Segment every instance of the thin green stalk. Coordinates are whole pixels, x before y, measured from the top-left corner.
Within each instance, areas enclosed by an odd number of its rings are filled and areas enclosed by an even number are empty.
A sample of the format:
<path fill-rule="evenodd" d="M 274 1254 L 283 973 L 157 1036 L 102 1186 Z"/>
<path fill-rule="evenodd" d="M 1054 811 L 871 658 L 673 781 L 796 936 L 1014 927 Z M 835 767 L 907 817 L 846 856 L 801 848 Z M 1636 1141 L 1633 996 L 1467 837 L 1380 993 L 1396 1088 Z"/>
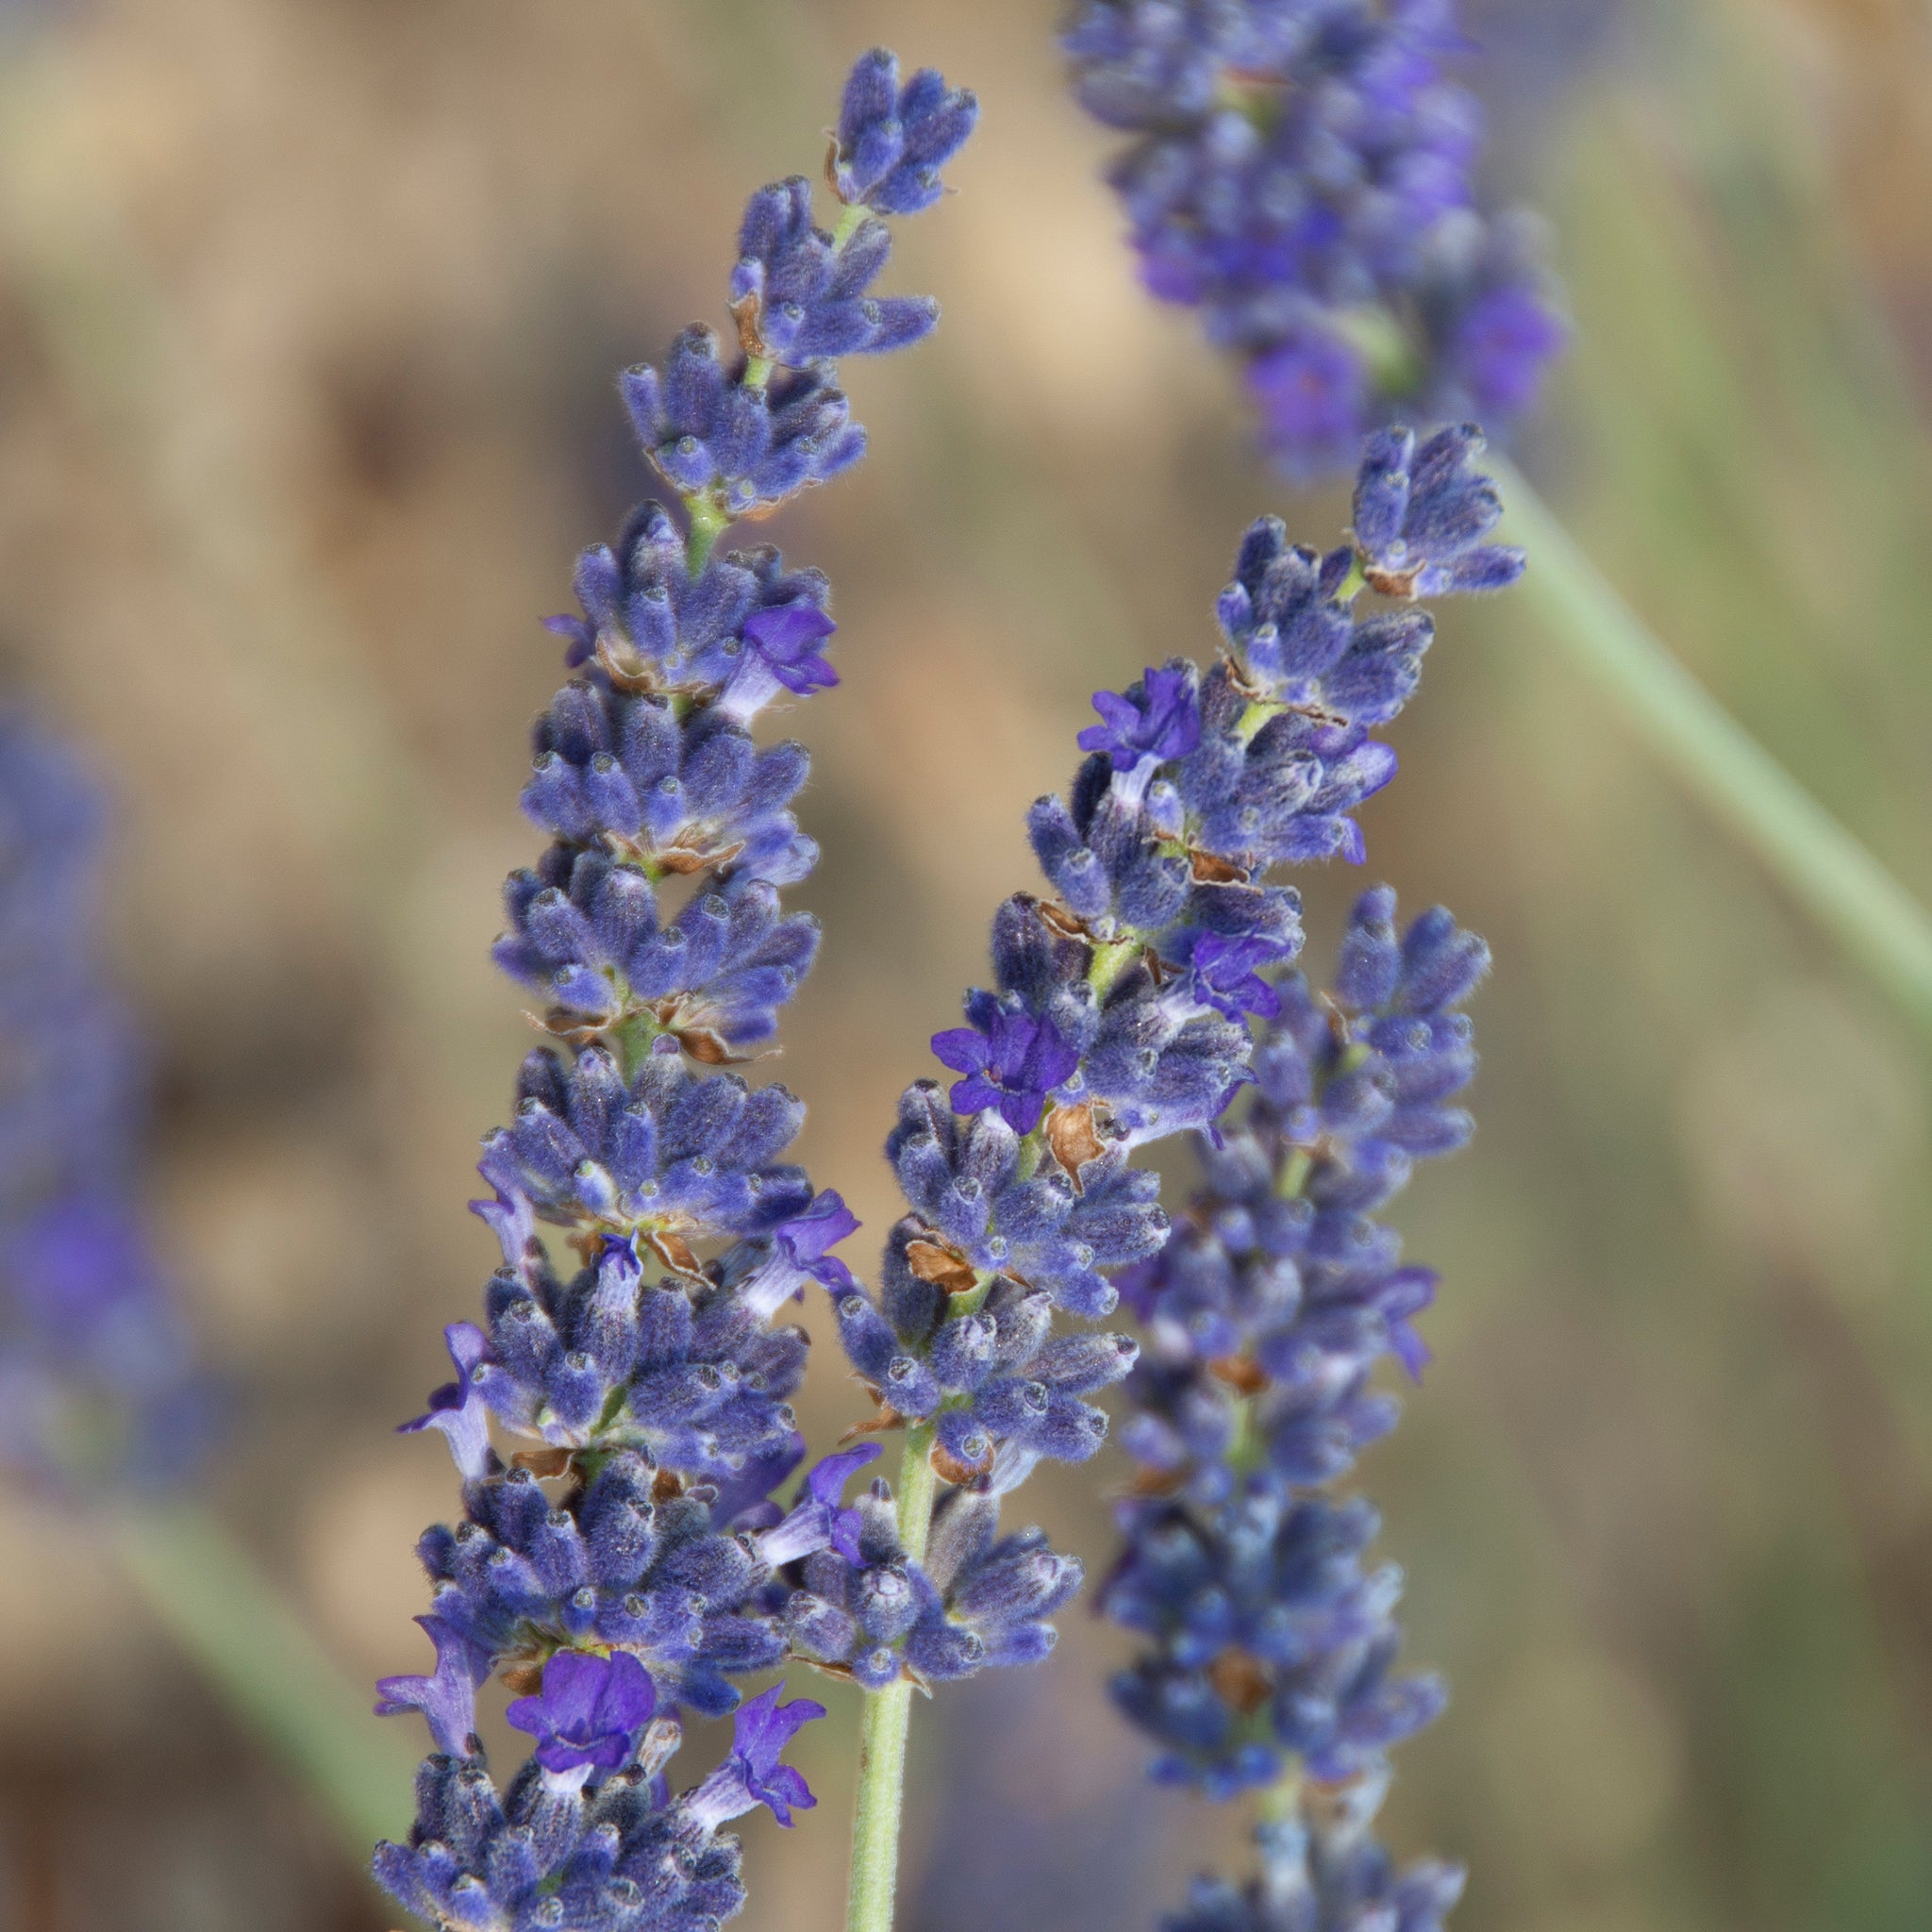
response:
<path fill-rule="evenodd" d="M 237 1713 L 317 1790 L 359 1855 L 381 1838 L 400 1838 L 412 1817 L 415 1754 L 404 1732 L 388 1730 L 372 1713 L 370 1697 L 348 1682 L 257 1563 L 214 1517 L 191 1501 L 150 1505 L 114 1519 L 110 1542 L 126 1574 L 156 1617 Z"/>
<path fill-rule="evenodd" d="M 687 564 L 691 575 L 695 577 L 702 572 L 715 545 L 731 521 L 721 505 L 709 494 L 684 497 L 691 521 L 687 545 Z"/>
<path fill-rule="evenodd" d="M 902 1679 L 881 1690 L 866 1693 L 853 1835 L 847 1932 L 891 1932 L 912 1686 Z M 936 1425 L 928 1421 L 908 1427 L 896 1497 L 899 1538 L 912 1562 L 924 1562 L 937 1483 L 930 1458 Z"/>
<path fill-rule="evenodd" d="M 1645 743 L 1759 860 L 1798 904 L 1926 1031 L 1932 1034 L 1932 914 L 1724 709 L 1637 617 L 1519 473 L 1492 452 L 1485 458 L 1502 488 L 1507 507 L 1503 533 L 1527 549 L 1531 562 L 1517 593 L 1610 693 Z"/>

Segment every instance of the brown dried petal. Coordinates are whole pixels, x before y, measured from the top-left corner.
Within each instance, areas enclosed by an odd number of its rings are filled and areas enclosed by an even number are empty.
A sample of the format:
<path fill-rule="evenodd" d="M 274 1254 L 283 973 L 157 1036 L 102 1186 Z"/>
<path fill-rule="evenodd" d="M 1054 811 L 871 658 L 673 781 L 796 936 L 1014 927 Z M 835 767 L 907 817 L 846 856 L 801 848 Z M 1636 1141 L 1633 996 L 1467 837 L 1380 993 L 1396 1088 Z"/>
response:
<path fill-rule="evenodd" d="M 657 680 L 651 668 L 638 658 L 628 641 L 599 631 L 596 652 L 598 662 L 617 689 L 627 693 L 648 692 L 657 689 Z"/>
<path fill-rule="evenodd" d="M 564 1475 L 571 1467 L 574 1452 L 566 1447 L 552 1446 L 516 1452 L 511 1458 L 512 1465 L 528 1471 L 541 1480 Z"/>
<path fill-rule="evenodd" d="M 1256 1394 L 1270 1385 L 1270 1378 L 1257 1364 L 1243 1357 L 1233 1355 L 1211 1359 L 1207 1365 L 1210 1374 L 1219 1380 L 1244 1395 Z"/>
<path fill-rule="evenodd" d="M 956 1487 L 966 1487 L 991 1472 L 992 1458 L 991 1452 L 976 1463 L 968 1463 L 954 1456 L 941 1444 L 935 1442 L 930 1453 L 930 1463 L 941 1478 Z"/>
<path fill-rule="evenodd" d="M 1091 929 L 1087 923 L 1066 908 L 1052 901 L 1042 901 L 1038 908 L 1040 917 L 1051 929 L 1064 937 L 1082 940 L 1091 938 Z"/>
<path fill-rule="evenodd" d="M 1244 667 L 1237 658 L 1224 652 L 1221 658 L 1231 688 L 1251 702 L 1267 701 L 1269 694 L 1262 688 L 1251 682 L 1246 675 Z"/>
<path fill-rule="evenodd" d="M 767 358 L 768 351 L 759 329 L 761 304 L 757 293 L 749 293 L 728 306 L 737 328 L 741 347 L 748 358 Z"/>
<path fill-rule="evenodd" d="M 1367 586 L 1381 595 L 1393 599 L 1414 600 L 1416 585 L 1424 565 L 1419 564 L 1403 571 L 1391 571 L 1365 564 L 1363 575 Z"/>
<path fill-rule="evenodd" d="M 914 1240 L 908 1243 L 906 1251 L 908 1267 L 917 1278 L 941 1287 L 947 1294 L 961 1294 L 971 1291 L 977 1284 L 977 1271 L 952 1248 L 923 1240 Z"/>
<path fill-rule="evenodd" d="M 847 1682 L 855 1681 L 851 1667 L 842 1663 L 823 1661 L 795 1651 L 791 1655 L 808 1664 L 811 1668 L 823 1674 Z"/>
<path fill-rule="evenodd" d="M 1247 883 L 1250 878 L 1249 871 L 1217 855 L 1191 847 L 1188 855 L 1193 878 L 1198 883 Z"/>
<path fill-rule="evenodd" d="M 501 1682 L 516 1695 L 535 1695 L 541 1693 L 542 1677 L 542 1665 L 534 1662 L 513 1666 L 501 1672 Z"/>
<path fill-rule="evenodd" d="M 714 1031 L 708 1028 L 690 1028 L 675 1032 L 675 1036 L 687 1054 L 702 1064 L 713 1066 L 744 1064 L 749 1057 L 734 1053 Z"/>
<path fill-rule="evenodd" d="M 674 1271 L 702 1280 L 702 1270 L 692 1251 L 683 1237 L 673 1230 L 643 1230 L 646 1241 L 663 1262 Z"/>
<path fill-rule="evenodd" d="M 1047 1141 L 1055 1158 L 1073 1180 L 1077 1192 L 1081 1189 L 1080 1169 L 1102 1154 L 1105 1148 L 1094 1128 L 1092 1105 L 1087 1102 L 1074 1107 L 1058 1106 L 1046 1116 L 1045 1130 Z"/>
<path fill-rule="evenodd" d="M 1274 1688 L 1265 1668 L 1250 1654 L 1235 1645 L 1220 1653 L 1208 1669 L 1207 1674 L 1218 1696 L 1243 1717 L 1251 1714 L 1268 1701 Z"/>
<path fill-rule="evenodd" d="M 541 1016 L 526 1010 L 525 1017 L 535 1027 L 577 1047 L 582 1047 L 603 1039 L 610 1029 L 611 1023 L 598 1021 L 575 1010 L 561 1007 L 553 1007 Z"/>
<path fill-rule="evenodd" d="M 868 1391 L 878 1406 L 876 1413 L 871 1418 L 850 1425 L 838 1440 L 841 1445 L 862 1436 L 888 1431 L 904 1425 L 904 1418 L 882 1400 L 877 1391 L 867 1385 Z"/>
<path fill-rule="evenodd" d="M 671 847 L 649 854 L 649 858 L 667 873 L 681 875 L 687 875 L 727 864 L 744 850 L 744 841 L 739 841 L 723 850 L 708 853 L 686 847 Z"/>

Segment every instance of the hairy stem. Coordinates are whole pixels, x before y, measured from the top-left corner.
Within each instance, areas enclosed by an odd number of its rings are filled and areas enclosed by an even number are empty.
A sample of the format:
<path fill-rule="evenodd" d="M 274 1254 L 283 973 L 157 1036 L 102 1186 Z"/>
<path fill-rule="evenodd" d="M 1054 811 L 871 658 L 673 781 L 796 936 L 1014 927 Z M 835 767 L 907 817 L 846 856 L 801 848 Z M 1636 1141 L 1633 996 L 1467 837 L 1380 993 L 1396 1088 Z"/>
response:
<path fill-rule="evenodd" d="M 127 1576 L 157 1618 L 239 1717 L 316 1790 L 359 1857 L 375 1839 L 402 1836 L 412 1817 L 415 1754 L 408 1740 L 372 1715 L 370 1696 L 349 1682 L 251 1557 L 214 1517 L 193 1502 L 147 1504 L 113 1521 L 110 1543 Z"/>
<path fill-rule="evenodd" d="M 1502 489 L 1507 508 L 1504 533 L 1528 550 L 1532 562 L 1517 591 L 1609 692 L 1646 745 L 1752 852 L 1805 911 L 1927 1032 L 1932 1032 L 1932 914 L 1716 702 L 1631 610 L 1519 473 L 1491 451 L 1485 459 Z"/>
<path fill-rule="evenodd" d="M 866 1693 L 853 1835 L 847 1932 L 891 1932 L 912 1684 L 902 1679 L 881 1690 Z M 909 1425 L 897 1489 L 897 1524 L 900 1539 L 910 1561 L 924 1562 L 937 1484 L 930 1458 L 936 1425 L 929 1422 Z"/>
<path fill-rule="evenodd" d="M 690 526 L 687 543 L 687 568 L 694 578 L 702 573 L 717 542 L 732 522 L 723 506 L 708 493 L 684 498 L 690 520 Z"/>

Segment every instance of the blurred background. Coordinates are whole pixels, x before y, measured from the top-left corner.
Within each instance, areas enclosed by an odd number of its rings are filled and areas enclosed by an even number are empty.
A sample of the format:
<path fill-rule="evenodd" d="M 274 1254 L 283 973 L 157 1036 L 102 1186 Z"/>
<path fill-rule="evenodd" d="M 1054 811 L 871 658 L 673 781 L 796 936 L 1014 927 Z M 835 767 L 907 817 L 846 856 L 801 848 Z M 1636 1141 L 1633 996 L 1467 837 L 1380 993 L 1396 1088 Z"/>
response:
<path fill-rule="evenodd" d="M 389 1433 L 445 1374 L 439 1328 L 473 1312 L 494 1246 L 462 1208 L 530 1033 L 487 958 L 502 875 L 537 849 L 515 807 L 574 556 L 645 491 L 612 375 L 721 303 L 743 194 L 815 161 L 845 62 L 877 38 L 981 92 L 985 116 L 945 206 L 905 230 L 892 288 L 939 293 L 946 324 L 917 354 L 847 371 L 874 456 L 773 532 L 835 580 L 841 690 L 781 720 L 811 744 L 824 953 L 774 1067 L 812 1107 L 804 1157 L 868 1222 L 855 1263 L 895 1211 L 878 1143 L 981 960 L 991 908 L 1028 875 L 1023 807 L 1066 776 L 1090 694 L 1175 651 L 1204 653 L 1236 536 L 1263 508 L 1325 543 L 1346 513 L 1339 494 L 1295 498 L 1254 463 L 1235 390 L 1191 324 L 1140 295 L 1099 168 L 1109 143 L 1063 93 L 1048 0 L 121 0 L 0 7 L 0 687 L 34 699 L 111 775 L 122 813 L 111 932 L 157 1065 L 152 1209 L 236 1412 L 213 1497 L 357 1681 L 425 1664 L 413 1538 L 455 1499 L 441 1445 Z M 1450 1714 L 1402 1756 L 1389 1838 L 1471 1863 L 1466 1932 L 1920 1932 L 1932 1919 L 1932 1271 L 1926 1048 L 1644 760 L 1564 655 L 1500 601 L 1453 610 L 1397 742 L 1404 776 L 1364 814 L 1373 873 L 1491 938 L 1475 1146 L 1424 1174 L 1398 1214 L 1413 1255 L 1443 1269 L 1429 1379 L 1363 1471 L 1408 1577 L 1412 1655 L 1452 1675 Z M 1932 896 L 1932 15 L 1916 0 L 1483 0 L 1469 75 L 1491 106 L 1495 184 L 1549 214 L 1577 341 L 1522 455 L 1628 597 L 1757 733 L 1919 891 Z M 0 1924 L 39 1932 L 376 1932 L 397 1922 L 313 1799 L 222 1712 L 74 1521 L 0 1498 Z M 1233 1819 L 1141 1784 L 1141 1752 L 1100 1689 L 1123 1644 L 1076 1607 L 1049 1666 L 981 1678 L 917 1714 L 908 1932 L 1145 1926 L 1199 1864 L 1239 1856 Z M 823 1803 L 789 1840 L 751 1829 L 749 1932 L 840 1925 L 855 1696 L 810 1684 L 834 1708 L 800 1754 Z M 1023 1502 L 1097 1571 L 1109 1554 L 1109 1464 L 1036 1481 Z M 803 1410 L 822 1447 L 860 1407 L 827 1346 Z M 1324 970 L 1357 874 L 1308 879 L 1310 965 Z"/>

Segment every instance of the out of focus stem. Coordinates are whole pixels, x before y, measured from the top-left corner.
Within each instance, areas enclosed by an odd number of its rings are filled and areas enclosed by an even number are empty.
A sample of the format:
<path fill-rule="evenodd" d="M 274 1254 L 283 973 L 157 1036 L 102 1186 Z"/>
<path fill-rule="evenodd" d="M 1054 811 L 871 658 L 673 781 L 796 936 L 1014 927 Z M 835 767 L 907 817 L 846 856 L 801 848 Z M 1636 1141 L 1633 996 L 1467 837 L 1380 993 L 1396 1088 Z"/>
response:
<path fill-rule="evenodd" d="M 379 1839 L 402 1836 L 412 1816 L 416 1755 L 403 1731 L 388 1729 L 372 1712 L 370 1696 L 348 1681 L 259 1566 L 215 1518 L 194 1503 L 146 1503 L 113 1519 L 110 1541 L 124 1570 L 155 1616 L 237 1715 L 318 1792 L 359 1857 Z"/>
<path fill-rule="evenodd" d="M 1932 1034 L 1932 914 L 1711 697 L 1633 612 L 1521 475 L 1492 451 L 1485 459 L 1504 491 L 1504 534 L 1528 550 L 1531 563 L 1517 592 L 1607 692 L 1651 752 L 1753 853 L 1797 904 L 1924 1029 Z"/>
<path fill-rule="evenodd" d="M 892 1924 L 912 1685 L 904 1678 L 865 1696 L 852 1847 L 847 1932 L 890 1932 Z M 937 1484 L 931 1457 L 936 1424 L 926 1422 L 909 1425 L 897 1487 L 897 1530 L 909 1561 L 919 1564 L 924 1560 Z"/>

